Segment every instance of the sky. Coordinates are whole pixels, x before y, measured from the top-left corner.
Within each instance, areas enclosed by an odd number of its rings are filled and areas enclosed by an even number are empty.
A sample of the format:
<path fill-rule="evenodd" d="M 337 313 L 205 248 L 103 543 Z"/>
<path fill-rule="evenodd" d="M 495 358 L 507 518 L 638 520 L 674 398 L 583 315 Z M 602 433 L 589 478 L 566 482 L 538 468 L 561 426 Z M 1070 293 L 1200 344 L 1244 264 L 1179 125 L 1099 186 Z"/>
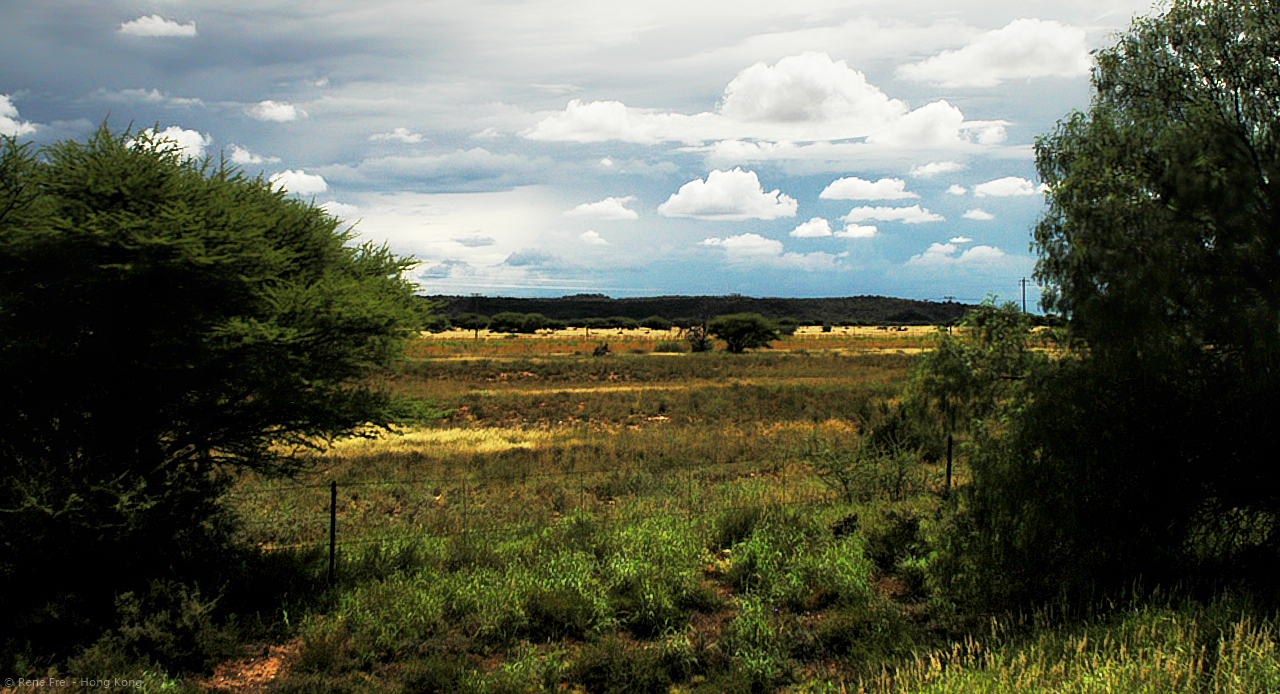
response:
<path fill-rule="evenodd" d="M 510 296 L 716 294 L 803 297 L 870 295 L 976 302 L 991 294 L 1017 302 L 1035 264 L 1030 231 L 1046 205 L 1034 164 L 1034 141 L 1072 110 L 1088 108 L 1093 50 L 1110 45 L 1150 3 L 1125 0 L 778 0 L 602 2 L 591 0 L 255 0 L 8 0 L 0 27 L 0 132 L 38 145 L 85 137 L 105 121 L 113 128 L 154 128 L 193 156 L 225 160 L 331 212 L 360 236 L 420 261 L 410 274 L 424 293 Z"/>

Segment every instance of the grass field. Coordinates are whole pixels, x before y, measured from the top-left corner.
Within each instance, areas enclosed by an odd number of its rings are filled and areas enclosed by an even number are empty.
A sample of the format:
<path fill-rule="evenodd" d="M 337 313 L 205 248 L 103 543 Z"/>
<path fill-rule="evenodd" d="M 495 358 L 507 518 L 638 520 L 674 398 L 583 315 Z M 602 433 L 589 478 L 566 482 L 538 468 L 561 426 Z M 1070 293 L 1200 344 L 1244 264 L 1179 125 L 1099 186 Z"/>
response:
<path fill-rule="evenodd" d="M 823 482 L 813 451 L 853 449 L 862 424 L 897 395 L 926 336 L 921 330 L 837 329 L 809 330 L 747 355 L 654 353 L 666 334 L 546 335 L 508 339 L 438 334 L 414 343 L 408 361 L 385 385 L 418 404 L 398 431 L 341 442 L 314 457 L 306 475 L 290 481 L 243 477 L 228 498 L 244 519 L 246 539 L 266 550 L 270 567 L 258 589 L 272 597 L 256 654 L 223 662 L 212 676 L 174 683 L 183 688 L 248 691 L 267 680 L 279 692 L 1224 692 L 1280 691 L 1280 660 L 1274 649 L 1274 625 L 1226 602 L 1112 610 L 1098 619 L 959 615 L 931 596 L 925 578 L 930 530 L 944 508 L 942 464 L 903 459 L 892 469 L 870 470 L 853 492 Z M 338 488 L 336 579 L 326 584 L 329 495 L 333 481 Z M 610 344 L 609 356 L 590 356 L 603 340 Z"/>

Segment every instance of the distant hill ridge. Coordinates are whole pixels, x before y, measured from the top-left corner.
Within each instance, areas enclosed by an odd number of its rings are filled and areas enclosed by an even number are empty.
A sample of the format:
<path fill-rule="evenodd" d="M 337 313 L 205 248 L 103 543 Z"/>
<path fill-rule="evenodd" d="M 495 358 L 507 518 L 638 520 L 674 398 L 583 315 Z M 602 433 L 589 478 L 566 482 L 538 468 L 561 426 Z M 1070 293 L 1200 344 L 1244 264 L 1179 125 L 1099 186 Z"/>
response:
<path fill-rule="evenodd" d="M 438 303 L 447 317 L 469 312 L 490 316 L 504 312 L 539 313 L 551 319 L 566 320 L 620 316 L 639 320 L 656 315 L 671 320 L 684 318 L 709 319 L 719 315 L 748 312 L 757 313 L 774 320 L 793 318 L 804 324 L 868 324 L 934 325 L 947 323 L 962 317 L 973 305 L 951 302 L 938 302 L 875 296 L 816 298 L 760 298 L 733 294 L 722 296 L 668 296 L 613 298 L 603 294 L 576 294 L 554 298 L 529 298 L 441 295 L 426 297 Z"/>

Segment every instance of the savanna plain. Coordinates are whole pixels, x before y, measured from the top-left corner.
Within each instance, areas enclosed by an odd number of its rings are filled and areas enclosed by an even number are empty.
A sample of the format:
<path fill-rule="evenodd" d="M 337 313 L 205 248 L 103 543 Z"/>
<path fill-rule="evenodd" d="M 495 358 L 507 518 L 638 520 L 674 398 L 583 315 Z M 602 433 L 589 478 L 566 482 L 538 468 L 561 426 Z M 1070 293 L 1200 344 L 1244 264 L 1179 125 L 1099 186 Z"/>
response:
<path fill-rule="evenodd" d="M 1205 601 L 1145 599 L 1084 612 L 1052 605 L 1019 614 L 966 614 L 949 605 L 931 585 L 929 566 L 956 489 L 967 481 L 963 441 L 956 442 L 950 479 L 944 444 L 860 456 L 862 434 L 885 418 L 937 328 L 838 328 L 803 328 L 765 350 L 690 353 L 677 331 L 569 331 L 521 337 L 459 331 L 421 337 L 383 384 L 407 402 L 402 425 L 301 454 L 306 470 L 295 478 L 242 477 L 224 501 L 237 510 L 244 546 L 253 547 L 253 585 L 223 599 L 240 610 L 221 626 L 195 635 L 200 651 L 224 653 L 195 676 L 145 671 L 129 675 L 141 690 L 256 692 L 1152 692 L 1272 692 L 1280 689 L 1275 623 L 1229 597 Z M 111 667 L 109 652 L 81 659 L 86 672 Z M 336 542 L 332 576 L 328 559 L 331 511 Z"/>

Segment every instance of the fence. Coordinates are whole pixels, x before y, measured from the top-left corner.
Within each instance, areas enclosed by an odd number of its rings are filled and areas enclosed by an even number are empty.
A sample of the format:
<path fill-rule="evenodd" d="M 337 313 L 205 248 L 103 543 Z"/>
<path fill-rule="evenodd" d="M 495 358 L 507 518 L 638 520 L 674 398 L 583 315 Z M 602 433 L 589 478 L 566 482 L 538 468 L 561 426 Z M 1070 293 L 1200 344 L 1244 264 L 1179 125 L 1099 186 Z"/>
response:
<path fill-rule="evenodd" d="M 464 536 L 483 538 L 537 532 L 574 513 L 590 512 L 605 525 L 636 522 L 659 516 L 696 516 L 759 505 L 811 505 L 832 502 L 833 494 L 815 478 L 784 466 L 762 469 L 756 464 L 744 464 L 658 470 L 581 470 L 557 472 L 520 473 L 483 479 L 465 475 L 414 477 L 382 481 L 332 480 L 307 484 L 275 483 L 261 489 L 232 493 L 226 498 L 241 512 L 248 535 L 265 551 L 328 547 L 329 580 L 333 577 L 339 547 L 400 542 L 417 538 Z"/>

